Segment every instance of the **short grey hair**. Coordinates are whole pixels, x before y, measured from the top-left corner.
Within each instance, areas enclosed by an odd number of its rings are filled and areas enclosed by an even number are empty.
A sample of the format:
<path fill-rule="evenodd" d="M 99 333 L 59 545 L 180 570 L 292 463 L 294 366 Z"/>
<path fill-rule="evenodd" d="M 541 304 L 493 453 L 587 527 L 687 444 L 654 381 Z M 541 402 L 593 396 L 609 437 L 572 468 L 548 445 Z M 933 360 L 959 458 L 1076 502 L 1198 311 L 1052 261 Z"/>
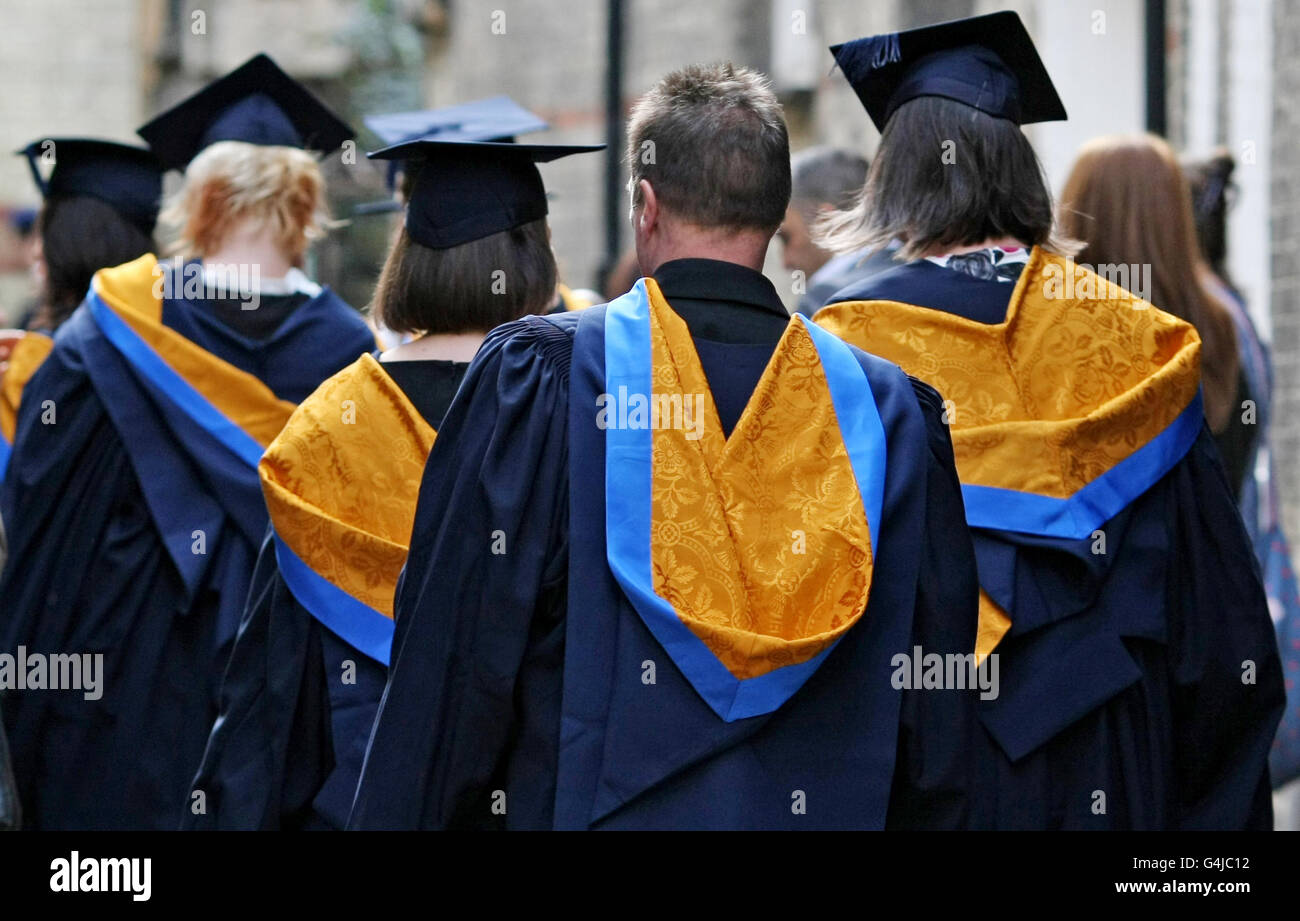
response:
<path fill-rule="evenodd" d="M 792 157 L 792 201 L 804 214 L 806 220 L 814 216 L 819 207 L 824 204 L 843 210 L 851 206 L 865 184 L 869 166 L 868 160 L 855 151 L 827 146 L 815 146 L 801 151 Z"/>
<path fill-rule="evenodd" d="M 792 191 L 788 133 L 782 109 L 766 77 L 756 71 L 724 63 L 691 65 L 668 74 L 636 103 L 629 119 L 626 153 L 634 208 L 639 202 L 639 180 L 648 180 L 664 208 L 684 219 L 704 227 L 775 231 L 782 221 Z"/>

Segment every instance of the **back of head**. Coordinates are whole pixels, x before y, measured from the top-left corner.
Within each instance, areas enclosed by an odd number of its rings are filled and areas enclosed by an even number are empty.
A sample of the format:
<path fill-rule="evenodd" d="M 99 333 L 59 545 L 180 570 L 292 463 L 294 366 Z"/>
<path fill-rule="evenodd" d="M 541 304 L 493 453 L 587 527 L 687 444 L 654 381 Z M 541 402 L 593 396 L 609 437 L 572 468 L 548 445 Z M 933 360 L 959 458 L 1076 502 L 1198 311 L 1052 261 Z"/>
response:
<path fill-rule="evenodd" d="M 1203 256 L 1214 272 L 1231 285 L 1226 266 L 1227 248 L 1227 214 L 1233 192 L 1232 177 L 1235 170 L 1235 161 L 1231 153 L 1223 148 L 1206 158 L 1185 161 L 1183 167 L 1188 183 L 1196 232 Z"/>
<path fill-rule="evenodd" d="M 310 244 L 324 235 L 331 223 L 326 207 L 324 178 L 314 157 L 304 150 L 282 146 L 263 146 L 237 141 L 220 141 L 204 148 L 186 167 L 184 185 L 160 215 L 162 220 L 179 228 L 179 239 L 173 249 L 184 258 L 203 258 L 219 249 L 233 230 L 252 220 L 268 229 L 281 255 L 293 265 L 300 265 Z"/>
<path fill-rule="evenodd" d="M 850 210 L 829 214 L 819 223 L 815 235 L 822 246 L 840 252 L 882 247 L 896 239 L 903 243 L 897 258 L 909 260 L 948 249 L 1008 237 L 1067 255 L 1073 246 L 1054 232 L 1052 199 L 1042 167 L 1026 136 L 1016 122 L 982 112 L 960 102 L 937 96 L 922 96 L 901 104 L 889 118 L 860 196 Z"/>
<path fill-rule="evenodd" d="M 450 247 L 434 249 L 413 240 L 405 226 L 400 226 L 379 278 L 370 310 L 375 320 L 395 332 L 418 335 L 483 332 L 530 313 L 545 313 L 556 296 L 557 270 L 545 217 L 522 225 Z"/>
<path fill-rule="evenodd" d="M 803 215 L 806 220 L 811 220 L 821 206 L 828 205 L 836 209 L 848 209 L 861 192 L 865 183 L 869 166 L 868 160 L 854 151 L 826 146 L 817 146 L 800 151 L 792 157 L 792 189 L 791 202 Z"/>
<path fill-rule="evenodd" d="M 1129 264 L 1146 268 L 1150 275 L 1150 299 L 1154 305 L 1191 323 L 1202 337 L 1202 374 L 1205 384 L 1206 415 L 1216 432 L 1226 425 L 1237 383 L 1238 362 L 1234 329 L 1229 312 L 1206 290 L 1187 184 L 1171 147 L 1153 134 L 1097 138 L 1084 146 L 1068 178 L 1063 193 L 1062 224 L 1070 234 L 1085 242 L 1078 259 L 1094 268 Z"/>
<path fill-rule="evenodd" d="M 639 203 L 639 181 L 648 181 L 663 209 L 678 219 L 703 228 L 762 231 L 770 236 L 780 224 L 791 195 L 789 140 L 782 110 L 766 78 L 756 72 L 729 64 L 691 65 L 668 74 L 636 103 L 629 120 L 627 153 L 634 207 Z"/>
<path fill-rule="evenodd" d="M 153 240 L 139 227 L 99 198 L 79 195 L 52 195 L 47 200 L 38 218 L 45 277 L 41 311 L 35 319 L 35 325 L 54 328 L 62 323 L 87 294 L 93 274 L 99 270 L 131 261 L 153 250 Z"/>

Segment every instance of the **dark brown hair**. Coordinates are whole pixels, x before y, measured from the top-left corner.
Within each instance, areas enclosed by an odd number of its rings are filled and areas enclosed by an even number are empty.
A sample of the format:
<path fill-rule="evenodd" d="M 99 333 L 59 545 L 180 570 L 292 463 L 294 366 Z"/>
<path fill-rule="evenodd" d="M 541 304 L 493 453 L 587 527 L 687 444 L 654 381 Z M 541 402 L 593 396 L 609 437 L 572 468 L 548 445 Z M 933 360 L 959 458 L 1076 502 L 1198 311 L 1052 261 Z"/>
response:
<path fill-rule="evenodd" d="M 377 321 L 395 332 L 419 334 L 485 331 L 530 313 L 544 313 L 556 298 L 557 270 L 545 218 L 447 249 L 433 249 L 413 241 L 401 225 L 379 278 L 370 310 Z"/>
<path fill-rule="evenodd" d="M 1064 188 L 1062 222 L 1071 234 L 1085 241 L 1079 260 L 1092 265 L 1132 264 L 1150 266 L 1152 304 L 1189 322 L 1197 329 L 1202 341 L 1202 375 L 1206 416 L 1213 431 L 1222 432 L 1227 425 L 1237 395 L 1239 362 L 1234 327 L 1229 309 L 1215 298 L 1202 279 L 1206 270 L 1200 256 L 1187 184 L 1173 152 L 1165 141 L 1152 135 L 1099 138 L 1084 145 Z"/>
<path fill-rule="evenodd" d="M 729 64 L 692 65 L 670 73 L 637 102 L 629 118 L 627 152 L 634 206 L 640 201 L 639 180 L 648 180 L 664 208 L 689 222 L 708 228 L 759 229 L 772 234 L 782 221 L 792 191 L 788 134 L 781 107 L 766 78 L 754 71 Z"/>
<path fill-rule="evenodd" d="M 144 231 L 127 220 L 109 204 L 93 196 L 55 196 L 46 201 L 39 218 L 39 229 L 45 270 L 45 284 L 41 306 L 31 325 L 52 329 L 56 328 L 70 315 L 86 296 L 93 274 L 100 269 L 131 261 L 153 250 L 153 240 Z"/>
<path fill-rule="evenodd" d="M 1068 256 L 1074 246 L 1054 233 L 1052 198 L 1039 160 L 1019 125 L 942 97 L 918 97 L 900 106 L 887 123 L 861 193 L 850 210 L 829 213 L 815 226 L 814 237 L 820 246 L 840 252 L 881 248 L 896 238 L 904 243 L 896 258 L 907 261 L 948 249 L 1008 237 Z"/>
<path fill-rule="evenodd" d="M 1231 288 L 1235 289 L 1226 266 L 1227 246 L 1227 215 L 1236 191 L 1231 179 L 1236 166 L 1232 154 L 1221 147 L 1205 159 L 1184 161 L 1183 169 L 1189 185 L 1194 223 L 1202 254 L 1211 269 Z"/>

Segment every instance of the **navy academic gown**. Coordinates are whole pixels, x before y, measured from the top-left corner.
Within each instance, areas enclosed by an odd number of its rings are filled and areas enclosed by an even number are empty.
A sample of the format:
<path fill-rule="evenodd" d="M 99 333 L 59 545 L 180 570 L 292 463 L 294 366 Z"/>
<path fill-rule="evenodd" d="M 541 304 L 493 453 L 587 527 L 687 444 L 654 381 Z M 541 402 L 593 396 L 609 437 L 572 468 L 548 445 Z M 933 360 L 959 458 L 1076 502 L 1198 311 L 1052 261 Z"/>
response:
<path fill-rule="evenodd" d="M 10 556 L 0 582 L 0 651 L 69 652 L 104 655 L 102 698 L 89 701 L 78 691 L 31 691 L 9 695 L 4 711 L 27 827 L 49 829 L 176 829 L 215 714 L 216 690 L 240 618 L 267 518 L 254 471 L 188 423 L 175 406 L 148 388 L 97 325 L 86 302 L 60 329 L 51 355 L 28 384 L 0 506 L 9 532 Z M 245 312 L 249 324 L 266 338 L 244 336 L 217 318 L 213 303 L 165 299 L 162 322 L 219 358 L 258 377 L 282 400 L 300 401 L 324 379 L 375 346 L 373 336 L 355 311 L 327 289 L 316 297 L 264 298 L 262 310 Z M 192 532 L 204 532 L 205 553 L 192 552 Z M 241 318 L 237 304 L 217 306 L 232 322 Z M 45 402 L 55 407 L 57 424 L 42 424 Z M 282 311 L 277 328 L 265 329 L 275 310 Z"/>
<path fill-rule="evenodd" d="M 1273 821 L 1266 759 L 1284 698 L 1278 654 L 1258 568 L 1207 425 L 1188 452 L 1165 476 L 1105 525 L 1106 553 L 1093 553 L 1091 539 L 1076 541 L 973 529 L 980 581 L 997 598 L 1012 598 L 1011 629 L 996 650 L 1000 658 L 1000 692 L 995 700 L 980 700 L 974 741 L 978 771 L 973 818 L 974 827 L 1013 829 L 1268 829 Z M 984 323 L 1002 323 L 1014 284 L 978 279 L 920 260 L 839 291 L 830 301 L 890 300 L 941 310 Z M 1242 682 L 1249 662 L 1253 664 L 1253 683 Z"/>
<path fill-rule="evenodd" d="M 523 320 L 495 329 L 479 352 L 441 428 L 426 470 L 406 568 L 398 592 L 392 665 L 349 824 L 356 828 L 716 828 L 955 827 L 968 822 L 970 692 L 898 691 L 890 681 L 892 657 L 917 645 L 941 653 L 974 649 L 976 581 L 950 445 L 937 394 L 890 364 L 853 350 L 871 383 L 886 433 L 888 460 L 881 531 L 868 608 L 802 687 L 775 712 L 725 723 L 693 690 L 628 602 L 606 563 L 603 432 L 594 425 L 595 397 L 604 390 L 603 306 L 571 315 Z M 770 284 L 757 273 L 728 263 L 681 259 L 655 274 L 672 309 L 687 321 L 726 432 L 735 425 L 789 318 Z M 648 693 L 640 678 L 645 660 L 659 661 L 656 684 Z M 794 791 L 806 794 L 806 814 L 791 809 Z M 490 552 L 495 532 L 507 541 L 504 555 Z"/>
<path fill-rule="evenodd" d="M 322 624 L 294 596 L 278 567 L 273 533 L 269 531 L 259 553 L 246 608 L 221 687 L 219 713 L 192 788 L 206 792 L 205 811 L 185 810 L 183 829 L 251 830 L 342 829 L 346 825 L 373 720 L 386 683 L 387 667 L 362 653 Z M 381 363 L 429 425 L 437 429 L 468 365 L 435 360 Z M 355 683 L 339 681 L 345 662 L 353 662 Z"/>

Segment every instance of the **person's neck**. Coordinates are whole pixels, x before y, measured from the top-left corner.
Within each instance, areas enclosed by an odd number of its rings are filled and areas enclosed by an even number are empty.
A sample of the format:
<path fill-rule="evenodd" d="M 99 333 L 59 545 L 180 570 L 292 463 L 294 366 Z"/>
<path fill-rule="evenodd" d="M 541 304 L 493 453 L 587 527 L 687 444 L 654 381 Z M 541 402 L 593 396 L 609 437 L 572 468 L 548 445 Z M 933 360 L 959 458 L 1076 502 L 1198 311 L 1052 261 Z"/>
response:
<path fill-rule="evenodd" d="M 678 226 L 665 236 L 648 256 L 640 261 L 642 270 L 652 274 L 668 262 L 684 259 L 705 259 L 733 263 L 761 272 L 771 236 L 747 232 L 736 233 L 720 230 Z"/>
<path fill-rule="evenodd" d="M 436 360 L 468 363 L 473 359 L 486 336 L 486 331 L 468 331 L 470 332 L 429 334 L 382 353 L 380 360 L 386 362 L 420 360 Z"/>
<path fill-rule="evenodd" d="M 254 222 L 246 222 L 235 227 L 215 250 L 204 254 L 203 262 L 208 265 L 227 265 L 256 266 L 258 275 L 263 278 L 283 278 L 295 265 L 294 261 L 288 259 L 276 244 L 271 229 Z"/>

